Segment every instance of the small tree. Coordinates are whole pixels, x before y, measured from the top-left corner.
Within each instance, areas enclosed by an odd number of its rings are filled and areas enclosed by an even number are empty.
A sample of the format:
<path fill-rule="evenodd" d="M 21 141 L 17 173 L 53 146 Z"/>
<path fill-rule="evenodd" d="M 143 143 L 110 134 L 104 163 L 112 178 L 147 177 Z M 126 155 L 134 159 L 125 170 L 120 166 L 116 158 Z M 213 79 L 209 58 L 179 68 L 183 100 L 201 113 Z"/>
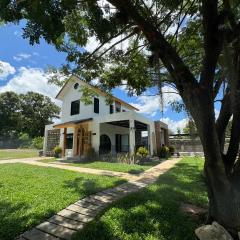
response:
<path fill-rule="evenodd" d="M 32 146 L 35 148 L 39 150 L 42 150 L 43 148 L 44 137 L 35 137 L 32 141 Z"/>
<path fill-rule="evenodd" d="M 31 140 L 28 134 L 26 133 L 20 133 L 19 137 L 20 145 L 21 148 L 29 148 L 31 145 Z"/>

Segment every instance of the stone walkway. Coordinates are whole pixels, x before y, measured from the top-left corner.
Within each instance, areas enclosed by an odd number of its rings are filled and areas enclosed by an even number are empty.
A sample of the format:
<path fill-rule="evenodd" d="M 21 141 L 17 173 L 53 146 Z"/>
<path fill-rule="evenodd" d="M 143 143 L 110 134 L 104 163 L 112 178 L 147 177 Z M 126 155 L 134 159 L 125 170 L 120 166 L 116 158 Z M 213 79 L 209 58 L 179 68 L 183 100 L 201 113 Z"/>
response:
<path fill-rule="evenodd" d="M 115 177 L 123 178 L 127 180 L 134 180 L 138 178 L 140 176 L 121 172 L 112 171 L 108 170 L 104 170 L 88 168 L 79 167 L 62 164 L 52 163 L 45 163 L 37 161 L 40 160 L 48 159 L 50 158 L 40 157 L 42 158 L 34 158 L 18 159 L 6 160 L 2 160 L 1 159 L 0 164 L 13 163 L 23 163 L 37 166 L 46 167 L 56 168 L 61 169 L 73 171 L 83 173 L 99 175 Z"/>
<path fill-rule="evenodd" d="M 24 158 L 12 159 L 0 160 L 0 164 L 16 163 L 26 162 L 31 161 L 35 161 L 44 160 L 51 159 L 51 157 L 35 157 L 31 158 Z"/>
<path fill-rule="evenodd" d="M 148 170 L 141 174 L 133 180 L 113 188 L 105 190 L 101 192 L 91 195 L 72 204 L 56 214 L 44 222 L 29 231 L 22 234 L 18 239 L 23 240 L 67 240 L 71 239 L 72 235 L 77 231 L 81 229 L 88 223 L 94 219 L 102 210 L 112 203 L 120 199 L 129 194 L 137 191 L 156 181 L 159 175 L 163 174 L 175 165 L 180 159 L 171 159 L 160 164 Z"/>

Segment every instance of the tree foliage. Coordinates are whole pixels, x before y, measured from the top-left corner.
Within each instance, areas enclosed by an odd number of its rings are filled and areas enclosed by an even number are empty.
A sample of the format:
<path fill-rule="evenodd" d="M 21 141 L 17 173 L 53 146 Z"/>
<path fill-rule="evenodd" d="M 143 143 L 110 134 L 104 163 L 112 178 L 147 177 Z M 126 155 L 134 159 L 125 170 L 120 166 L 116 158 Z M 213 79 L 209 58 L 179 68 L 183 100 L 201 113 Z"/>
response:
<path fill-rule="evenodd" d="M 17 94 L 13 92 L 7 92 L 0 94 L 0 136 L 6 136 L 17 135 L 22 132 L 27 133 L 30 137 L 43 136 L 44 132 L 45 125 L 52 123 L 52 119 L 59 116 L 58 115 L 60 111 L 59 107 L 54 104 L 50 99 L 50 98 L 37 93 L 31 92 L 24 94 Z"/>

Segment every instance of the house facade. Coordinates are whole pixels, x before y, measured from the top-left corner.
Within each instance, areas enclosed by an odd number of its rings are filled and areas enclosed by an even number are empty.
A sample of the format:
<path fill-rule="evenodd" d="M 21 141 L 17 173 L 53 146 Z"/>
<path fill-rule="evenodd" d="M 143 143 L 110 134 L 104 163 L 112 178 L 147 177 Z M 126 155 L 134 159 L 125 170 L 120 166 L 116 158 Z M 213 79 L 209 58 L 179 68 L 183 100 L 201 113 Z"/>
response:
<path fill-rule="evenodd" d="M 63 157 L 70 158 L 85 158 L 89 151 L 93 150 L 97 153 L 102 154 L 113 153 L 127 153 L 134 154 L 138 147 L 145 146 L 151 155 L 157 154 L 159 146 L 163 144 L 168 144 L 168 133 L 167 126 L 159 121 L 155 122 L 137 113 L 138 109 L 116 97 L 112 97 L 112 104 L 107 104 L 107 94 L 101 90 L 81 80 L 76 77 L 72 76 L 61 89 L 56 98 L 62 101 L 62 107 L 61 122 L 58 124 L 48 125 L 45 127 L 44 150 L 44 155 L 51 155 L 53 148 L 57 145 L 61 145 L 63 152 Z M 91 104 L 86 104 L 81 101 L 82 93 L 80 88 L 89 87 L 97 94 L 93 98 Z"/>

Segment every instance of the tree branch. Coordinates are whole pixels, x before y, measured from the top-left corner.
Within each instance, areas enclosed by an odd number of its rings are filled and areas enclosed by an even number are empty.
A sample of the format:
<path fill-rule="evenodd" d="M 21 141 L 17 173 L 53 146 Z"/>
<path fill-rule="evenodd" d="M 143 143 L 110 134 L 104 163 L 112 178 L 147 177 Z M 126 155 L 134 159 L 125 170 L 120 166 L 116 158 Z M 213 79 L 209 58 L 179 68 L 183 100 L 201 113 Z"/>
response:
<path fill-rule="evenodd" d="M 232 115 L 231 104 L 231 102 L 229 90 L 228 91 L 222 100 L 222 104 L 219 116 L 216 122 L 216 127 L 219 141 L 221 149 L 222 154 L 223 153 L 225 140 L 225 134 L 227 126 Z"/>
<path fill-rule="evenodd" d="M 162 34 L 151 22 L 151 21 L 141 16 L 138 11 L 132 3 L 131 1 L 127 0 L 107 0 L 119 10 L 131 17 L 134 22 L 138 25 L 149 42 L 151 47 L 151 51 L 156 53 L 160 58 L 167 69 L 172 76 L 178 86 L 178 89 L 183 93 L 184 89 L 188 89 L 192 91 L 198 84 L 195 78 L 188 68 L 184 63 L 176 51 L 167 41 Z M 186 87 L 184 88 L 183 85 Z"/>
<path fill-rule="evenodd" d="M 211 91 L 214 79 L 216 66 L 217 62 L 220 52 L 221 45 L 220 40 L 221 39 L 218 28 L 218 1 L 216 0 L 202 0 L 202 9 L 203 21 L 204 41 L 204 45 L 205 55 L 203 63 L 203 69 L 201 74 L 200 83 L 204 88 L 209 89 L 209 91 Z"/>

